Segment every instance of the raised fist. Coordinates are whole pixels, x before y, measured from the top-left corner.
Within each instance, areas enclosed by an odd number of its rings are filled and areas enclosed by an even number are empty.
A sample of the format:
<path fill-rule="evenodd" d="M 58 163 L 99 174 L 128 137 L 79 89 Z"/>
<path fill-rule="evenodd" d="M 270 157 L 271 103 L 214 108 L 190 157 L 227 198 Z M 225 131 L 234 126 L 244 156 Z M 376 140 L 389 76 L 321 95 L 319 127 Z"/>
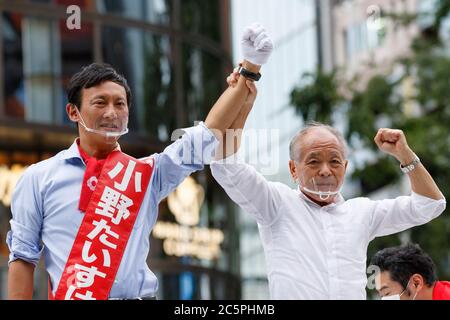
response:
<path fill-rule="evenodd" d="M 382 128 L 378 130 L 374 140 L 380 150 L 395 157 L 403 164 L 408 164 L 413 160 L 415 155 L 408 145 L 406 138 L 402 130 L 386 128 Z"/>
<path fill-rule="evenodd" d="M 259 24 L 255 23 L 245 29 L 241 41 L 241 45 L 244 59 L 256 65 L 262 65 L 266 63 L 273 49 L 273 45 L 271 40 L 263 26 Z"/>

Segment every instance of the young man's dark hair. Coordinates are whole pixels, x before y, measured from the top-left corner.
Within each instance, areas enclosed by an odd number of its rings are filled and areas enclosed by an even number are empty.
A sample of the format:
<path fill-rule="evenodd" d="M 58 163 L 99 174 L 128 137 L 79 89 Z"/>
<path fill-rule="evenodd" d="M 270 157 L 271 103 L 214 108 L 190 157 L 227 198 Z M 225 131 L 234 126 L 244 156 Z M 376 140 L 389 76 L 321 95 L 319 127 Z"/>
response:
<path fill-rule="evenodd" d="M 82 70 L 77 73 L 71 78 L 68 89 L 68 102 L 77 106 L 81 112 L 82 90 L 96 86 L 106 81 L 110 81 L 123 86 L 126 92 L 128 108 L 130 107 L 132 98 L 131 91 L 128 85 L 127 80 L 108 64 L 93 63 L 82 68 Z"/>
<path fill-rule="evenodd" d="M 397 282 L 406 288 L 409 280 L 414 274 L 420 274 L 428 286 L 432 286 L 437 280 L 436 268 L 434 263 L 430 257 L 416 244 L 409 244 L 401 246 L 387 248 L 377 252 L 372 258 L 370 264 L 379 267 L 381 272 L 385 271 L 389 272 L 391 279 Z"/>

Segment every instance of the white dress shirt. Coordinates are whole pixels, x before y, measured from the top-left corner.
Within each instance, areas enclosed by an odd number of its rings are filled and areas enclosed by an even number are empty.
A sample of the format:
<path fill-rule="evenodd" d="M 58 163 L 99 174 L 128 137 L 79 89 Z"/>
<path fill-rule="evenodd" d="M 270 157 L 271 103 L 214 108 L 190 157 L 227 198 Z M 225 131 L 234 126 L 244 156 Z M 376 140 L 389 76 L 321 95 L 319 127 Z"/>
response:
<path fill-rule="evenodd" d="M 268 181 L 251 166 L 239 161 L 232 161 L 230 157 L 221 161 L 212 161 L 211 166 L 212 174 L 233 201 L 237 203 L 242 209 L 256 218 L 265 254 L 268 273 L 270 295 L 272 299 L 366 299 L 365 287 L 367 282 L 366 267 L 367 248 L 370 241 L 377 237 L 396 233 L 418 225 L 425 224 L 442 213 L 446 205 L 445 199 L 435 200 L 411 192 L 411 196 L 402 196 L 392 199 L 373 201 L 367 198 L 356 198 L 345 201 L 340 194 L 335 203 L 322 207 L 310 200 L 298 190 L 281 183 Z"/>

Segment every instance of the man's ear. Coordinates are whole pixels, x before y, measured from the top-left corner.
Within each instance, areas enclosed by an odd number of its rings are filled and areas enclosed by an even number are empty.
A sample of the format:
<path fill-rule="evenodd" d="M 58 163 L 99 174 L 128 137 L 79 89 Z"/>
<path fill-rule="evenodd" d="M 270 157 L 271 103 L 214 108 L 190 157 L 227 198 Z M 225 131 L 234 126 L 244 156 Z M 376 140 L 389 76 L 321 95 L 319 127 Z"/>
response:
<path fill-rule="evenodd" d="M 69 102 L 66 106 L 66 112 L 68 116 L 69 119 L 73 122 L 78 122 L 79 120 L 79 115 L 77 111 L 76 106 L 70 103 Z"/>
<path fill-rule="evenodd" d="M 412 281 L 413 285 L 417 290 L 421 290 L 425 284 L 425 282 L 422 276 L 423 275 L 418 274 L 414 274 L 412 277 Z"/>
<path fill-rule="evenodd" d="M 298 175 L 295 163 L 293 160 L 289 160 L 289 167 L 290 173 L 292 177 L 294 180 L 295 181 L 299 180 L 298 179 Z"/>

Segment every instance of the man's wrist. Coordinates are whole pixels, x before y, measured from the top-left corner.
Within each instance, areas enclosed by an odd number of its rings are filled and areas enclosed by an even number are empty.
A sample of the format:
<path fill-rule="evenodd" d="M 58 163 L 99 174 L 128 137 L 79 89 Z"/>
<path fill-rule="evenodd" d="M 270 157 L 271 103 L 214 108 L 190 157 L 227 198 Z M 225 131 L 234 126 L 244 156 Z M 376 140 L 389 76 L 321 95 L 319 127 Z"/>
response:
<path fill-rule="evenodd" d="M 411 162 L 405 165 L 400 164 L 400 169 L 402 172 L 407 174 L 411 172 L 416 169 L 419 165 L 420 164 L 420 160 L 415 154 L 415 159 Z"/>
<path fill-rule="evenodd" d="M 244 68 L 245 67 L 240 66 L 238 70 L 238 73 L 245 77 L 248 80 L 254 81 L 258 81 L 261 77 L 261 75 L 259 72 L 257 73 L 252 72 Z"/>
<path fill-rule="evenodd" d="M 260 71 L 261 67 L 260 65 L 257 65 L 250 62 L 246 60 L 244 60 L 242 64 L 242 68 L 243 67 L 249 71 L 254 73 L 258 73 Z"/>
<path fill-rule="evenodd" d="M 411 149 L 408 149 L 397 157 L 397 159 L 403 167 L 409 164 L 415 160 L 417 156 L 416 155 Z"/>

